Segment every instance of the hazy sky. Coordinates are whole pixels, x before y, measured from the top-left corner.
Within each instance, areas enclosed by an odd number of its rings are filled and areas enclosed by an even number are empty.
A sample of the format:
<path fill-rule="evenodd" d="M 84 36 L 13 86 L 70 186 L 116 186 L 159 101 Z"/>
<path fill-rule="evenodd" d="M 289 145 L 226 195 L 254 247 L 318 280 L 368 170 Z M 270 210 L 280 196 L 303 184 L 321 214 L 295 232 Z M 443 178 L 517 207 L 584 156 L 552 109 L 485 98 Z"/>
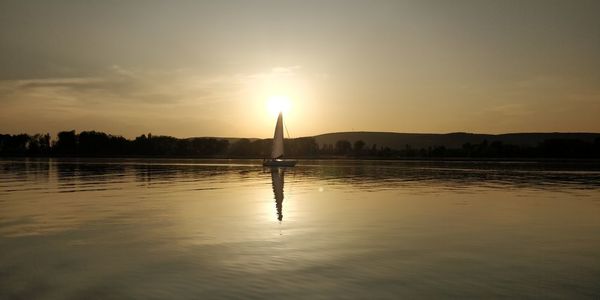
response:
<path fill-rule="evenodd" d="M 546 131 L 600 131 L 600 1 L 507 0 L 451 1 L 315 1 L 27 1 L 0 1 L 0 133 L 30 133 L 93 129 L 131 137 L 150 132 L 181 137 L 198 136 L 228 136 L 267 137 L 272 135 L 275 117 L 267 108 L 267 98 L 281 95 L 291 99 L 291 107 L 284 117 L 291 135 L 295 137 L 337 131 L 355 130 L 440 133 L 460 131 L 487 133 Z"/>

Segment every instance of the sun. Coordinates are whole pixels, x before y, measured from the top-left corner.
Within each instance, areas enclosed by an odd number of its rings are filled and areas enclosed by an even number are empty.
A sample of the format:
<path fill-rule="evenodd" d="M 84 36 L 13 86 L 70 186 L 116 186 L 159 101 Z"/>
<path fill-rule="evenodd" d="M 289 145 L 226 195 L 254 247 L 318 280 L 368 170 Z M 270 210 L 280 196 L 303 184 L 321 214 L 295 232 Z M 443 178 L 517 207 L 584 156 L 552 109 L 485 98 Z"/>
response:
<path fill-rule="evenodd" d="M 277 115 L 281 112 L 285 114 L 286 114 L 290 111 L 291 107 L 291 101 L 289 97 L 284 95 L 273 95 L 268 98 L 267 103 L 267 107 L 269 111 L 269 113 L 273 115 Z"/>

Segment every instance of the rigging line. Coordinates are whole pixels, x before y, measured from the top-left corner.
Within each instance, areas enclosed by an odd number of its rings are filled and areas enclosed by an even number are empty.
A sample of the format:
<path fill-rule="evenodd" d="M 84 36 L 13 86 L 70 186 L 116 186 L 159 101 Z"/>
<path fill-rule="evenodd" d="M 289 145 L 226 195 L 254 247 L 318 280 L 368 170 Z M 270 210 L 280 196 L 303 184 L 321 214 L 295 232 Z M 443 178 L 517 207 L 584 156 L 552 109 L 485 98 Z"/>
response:
<path fill-rule="evenodd" d="M 287 128 L 286 124 L 284 122 L 283 124 L 285 129 L 289 140 L 290 138 L 291 140 L 291 137 Z"/>

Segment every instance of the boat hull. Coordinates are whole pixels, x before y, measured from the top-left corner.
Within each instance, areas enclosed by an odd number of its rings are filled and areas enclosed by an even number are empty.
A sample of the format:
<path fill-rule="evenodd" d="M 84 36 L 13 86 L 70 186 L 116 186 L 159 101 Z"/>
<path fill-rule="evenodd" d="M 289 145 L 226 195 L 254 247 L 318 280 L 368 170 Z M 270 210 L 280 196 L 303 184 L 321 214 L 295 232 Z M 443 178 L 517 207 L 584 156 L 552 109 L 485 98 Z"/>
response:
<path fill-rule="evenodd" d="M 263 166 L 270 167 L 294 167 L 297 163 L 297 161 L 295 160 L 267 160 L 263 161 Z"/>

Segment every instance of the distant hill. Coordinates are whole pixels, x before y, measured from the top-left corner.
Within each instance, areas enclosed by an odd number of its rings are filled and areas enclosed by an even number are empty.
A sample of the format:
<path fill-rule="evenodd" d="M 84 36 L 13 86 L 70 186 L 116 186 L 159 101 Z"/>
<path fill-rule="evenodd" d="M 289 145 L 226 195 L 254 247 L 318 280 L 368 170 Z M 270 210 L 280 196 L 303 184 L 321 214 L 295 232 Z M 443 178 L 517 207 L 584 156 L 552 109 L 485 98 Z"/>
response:
<path fill-rule="evenodd" d="M 339 132 L 337 133 L 328 133 L 315 136 L 316 141 L 320 147 L 324 144 L 334 144 L 339 140 L 347 140 L 353 143 L 356 141 L 361 140 L 366 143 L 366 147 L 371 147 L 374 143 L 378 147 L 388 147 L 392 149 L 403 149 L 408 145 L 413 148 L 417 149 L 438 146 L 442 146 L 453 149 L 460 148 L 466 143 L 480 143 L 487 139 L 488 142 L 499 141 L 508 144 L 523 146 L 534 146 L 543 141 L 549 139 L 577 139 L 589 142 L 593 142 L 596 138 L 600 138 L 600 133 L 526 133 L 490 134 L 457 133 L 439 134 L 404 133 L 384 132 Z"/>

